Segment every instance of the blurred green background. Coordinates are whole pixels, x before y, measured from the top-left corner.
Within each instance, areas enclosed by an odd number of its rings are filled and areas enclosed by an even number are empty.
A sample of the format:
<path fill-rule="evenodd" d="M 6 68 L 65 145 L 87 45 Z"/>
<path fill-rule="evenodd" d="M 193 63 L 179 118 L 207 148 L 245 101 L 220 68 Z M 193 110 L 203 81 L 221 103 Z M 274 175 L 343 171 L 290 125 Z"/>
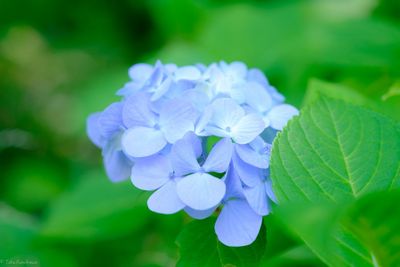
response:
<path fill-rule="evenodd" d="M 130 65 L 139 62 L 154 63 L 156 59 L 179 64 L 206 63 L 221 60 L 242 60 L 251 67 L 261 68 L 271 81 L 287 98 L 289 102 L 301 108 L 308 84 L 315 84 L 316 79 L 340 84 L 353 89 L 379 105 L 379 111 L 390 114 L 395 119 L 400 119 L 399 83 L 400 77 L 400 2 L 395 0 L 317 0 L 313 1 L 257 0 L 249 1 L 183 0 L 65 1 L 43 0 L 0 0 L 0 266 L 174 266 L 178 257 L 175 239 L 183 226 L 189 219 L 180 213 L 172 216 L 164 216 L 150 213 L 144 205 L 148 194 L 134 189 L 129 182 L 113 184 L 108 181 L 103 171 L 100 152 L 89 141 L 85 133 L 85 121 L 88 114 L 102 109 L 117 98 L 114 94 L 128 79 L 127 70 Z M 280 224 L 279 219 L 270 216 L 266 218 L 267 230 L 267 247 L 264 266 L 324 266 L 321 262 Z"/>

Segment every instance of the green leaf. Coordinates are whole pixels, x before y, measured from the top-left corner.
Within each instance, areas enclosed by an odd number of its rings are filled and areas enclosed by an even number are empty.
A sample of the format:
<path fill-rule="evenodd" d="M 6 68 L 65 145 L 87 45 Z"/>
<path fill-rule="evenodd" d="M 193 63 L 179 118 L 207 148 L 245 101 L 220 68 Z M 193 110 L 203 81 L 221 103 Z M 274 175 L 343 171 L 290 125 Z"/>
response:
<path fill-rule="evenodd" d="M 271 175 L 275 192 L 280 204 L 290 206 L 296 203 L 308 202 L 315 203 L 323 202 L 334 203 L 342 203 L 356 198 L 367 193 L 383 190 L 391 190 L 400 187 L 400 133 L 396 125 L 389 119 L 377 113 L 333 99 L 322 97 L 318 101 L 304 109 L 298 117 L 293 119 L 274 142 L 271 161 Z M 343 227 L 338 227 L 334 224 L 336 213 L 326 208 L 317 206 L 317 210 L 302 210 L 294 205 L 289 212 L 290 216 L 284 216 L 291 229 L 299 235 L 312 250 L 328 264 L 334 266 L 347 266 L 354 262 L 358 262 L 360 266 L 369 266 L 373 264 L 371 256 L 367 249 L 357 239 L 354 234 Z M 328 233 L 330 241 L 325 247 L 326 239 L 322 233 Z M 306 214 L 304 221 L 298 220 L 301 214 Z M 325 221 L 332 222 L 332 225 L 320 224 Z M 321 235 L 315 235 L 311 233 L 321 233 Z"/>
<path fill-rule="evenodd" d="M 396 83 L 392 85 L 386 93 L 382 96 L 382 100 L 385 101 L 392 97 L 399 96 L 400 96 L 400 81 L 397 81 Z"/>
<path fill-rule="evenodd" d="M 118 183 L 112 183 L 99 172 L 90 173 L 88 177 L 82 177 L 81 182 L 71 192 L 67 192 L 51 205 L 44 223 L 42 230 L 42 235 L 54 238 L 83 240 L 104 239 L 110 238 L 128 233 L 138 229 L 145 224 L 149 216 L 144 198 L 145 194 L 141 191 L 133 187 L 129 181 Z"/>
<path fill-rule="evenodd" d="M 398 266 L 400 262 L 400 234 L 398 230 L 400 226 L 400 208 L 398 204 L 400 200 L 400 190 L 395 190 L 390 192 L 380 192 L 366 195 L 349 203 L 343 203 L 339 204 L 326 202 L 316 203 L 302 203 L 291 205 L 281 205 L 276 207 L 275 214 L 288 226 L 290 230 L 298 234 L 310 246 L 315 249 L 320 257 L 329 259 L 328 264 L 334 266 Z"/>
<path fill-rule="evenodd" d="M 354 90 L 343 85 L 331 83 L 323 81 L 316 79 L 312 79 L 309 83 L 303 102 L 303 106 L 306 106 L 318 100 L 321 95 L 345 101 L 353 104 L 365 106 L 372 106 L 373 102 L 371 101 L 363 95 Z"/>
<path fill-rule="evenodd" d="M 39 221 L 34 217 L 29 214 L 20 212 L 6 205 L 0 204 L 0 234 L 1 238 L 0 247 L 0 266 L 58 266 L 62 267 L 66 266 L 71 267 L 78 266 L 75 259 L 65 250 L 57 250 L 53 244 L 42 244 L 38 243 L 36 238 L 39 227 Z M 24 264 L 24 262 L 29 262 L 29 264 Z"/>
<path fill-rule="evenodd" d="M 391 192 L 380 192 L 376 194 L 369 195 L 361 199 L 355 204 L 351 206 L 344 220 L 344 224 L 357 235 L 362 242 L 368 247 L 375 259 L 378 266 L 400 266 L 400 211 L 400 191 L 396 190 Z"/>
<path fill-rule="evenodd" d="M 288 203 L 277 206 L 274 212 L 282 221 L 283 224 L 287 226 L 289 230 L 299 236 L 310 249 L 320 258 L 326 263 L 331 266 L 372 266 L 372 259 L 366 247 L 359 242 L 354 234 L 340 225 L 339 222 L 342 210 L 336 207 L 344 207 L 347 205 L 328 202 L 310 203 L 299 202 L 297 203 Z"/>
<path fill-rule="evenodd" d="M 11 257 L 29 257 L 33 256 L 32 253 L 26 253 L 30 250 L 28 248 L 38 226 L 38 222 L 34 218 L 28 214 L 19 212 L 8 206 L 1 204 L 0 207 L 0 234 L 2 242 L 0 242 L 0 259 L 5 259 Z"/>
<path fill-rule="evenodd" d="M 320 96 L 324 96 L 345 101 L 357 105 L 363 106 L 391 117 L 392 119 L 400 120 L 400 83 L 393 84 L 387 92 L 383 95 L 376 96 L 372 98 L 368 98 L 363 94 L 352 88 L 339 84 L 331 83 L 315 79 L 312 79 L 309 83 L 307 89 L 306 94 L 303 100 L 303 106 L 306 106 L 316 101 Z"/>
<path fill-rule="evenodd" d="M 214 231 L 215 218 L 211 218 L 204 220 L 191 222 L 181 232 L 177 239 L 177 243 L 180 249 L 180 258 L 176 266 L 189 266 L 194 267 L 199 266 L 203 267 L 230 266 L 245 267 L 258 266 L 265 250 L 266 239 L 265 229 L 263 226 L 255 242 L 248 246 L 242 247 L 227 247 L 218 241 Z"/>
<path fill-rule="evenodd" d="M 400 186 L 400 133 L 391 120 L 377 113 L 339 101 L 323 97 L 317 102 L 302 111 L 300 116 L 292 120 L 289 124 L 274 142 L 271 161 L 271 170 L 274 190 L 280 202 L 303 200 L 319 201 L 322 199 L 334 201 L 340 201 L 344 199 L 351 199 L 365 193 L 396 188 Z"/>
<path fill-rule="evenodd" d="M 298 267 L 325 266 L 310 250 L 306 245 L 300 245 L 291 248 L 279 254 L 272 257 L 264 257 L 264 258 L 259 266 L 266 267 L 289 267 L 294 266 Z"/>

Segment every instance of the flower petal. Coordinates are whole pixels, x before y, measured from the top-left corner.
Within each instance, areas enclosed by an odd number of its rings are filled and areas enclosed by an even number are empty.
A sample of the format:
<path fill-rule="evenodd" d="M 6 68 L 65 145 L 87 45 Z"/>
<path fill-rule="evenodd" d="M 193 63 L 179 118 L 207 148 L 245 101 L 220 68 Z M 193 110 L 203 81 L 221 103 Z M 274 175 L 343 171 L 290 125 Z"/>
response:
<path fill-rule="evenodd" d="M 141 64 L 136 64 L 129 68 L 128 73 L 131 79 L 135 81 L 144 81 L 148 79 L 152 73 L 153 71 L 153 66 L 152 66 L 148 64 L 140 63 Z"/>
<path fill-rule="evenodd" d="M 115 134 L 120 132 L 123 128 L 122 115 L 122 106 L 123 106 L 121 102 L 117 102 L 108 106 L 101 114 L 98 120 L 99 125 L 101 133 L 102 136 L 106 139 L 111 139 Z"/>
<path fill-rule="evenodd" d="M 222 173 L 226 171 L 230 163 L 232 155 L 233 150 L 233 146 L 232 142 L 230 138 L 224 138 L 217 142 L 212 149 L 209 154 L 203 166 L 203 169 L 207 172 L 213 172 Z"/>
<path fill-rule="evenodd" d="M 254 212 L 246 201 L 241 199 L 232 199 L 227 202 L 223 208 L 215 224 L 215 230 L 219 240 L 225 245 L 233 247 L 245 246 L 250 244 L 257 238 L 262 222 L 262 217 Z"/>
<path fill-rule="evenodd" d="M 265 188 L 267 195 L 273 202 L 277 203 L 277 200 L 275 195 L 273 191 L 272 185 L 272 181 L 268 178 L 264 183 L 265 184 Z"/>
<path fill-rule="evenodd" d="M 192 133 L 188 133 L 180 140 L 175 143 L 172 147 L 170 156 L 173 168 L 177 176 L 181 176 L 198 171 L 200 169 L 200 165 L 198 163 L 197 159 L 202 153 L 201 143 L 200 139 L 193 134 Z"/>
<path fill-rule="evenodd" d="M 180 79 L 187 80 L 197 80 L 201 77 L 201 73 L 199 69 L 193 66 L 184 66 L 186 67 L 181 67 L 177 69 L 174 73 L 176 80 L 182 80 Z"/>
<path fill-rule="evenodd" d="M 248 144 L 245 145 L 237 145 L 236 144 L 235 149 L 239 157 L 245 162 L 258 168 L 268 168 L 269 166 L 269 162 L 270 156 L 268 148 L 268 144 L 266 144 L 266 149 L 261 148 L 262 151 L 256 151 Z M 265 150 L 265 153 L 263 153 L 264 151 Z"/>
<path fill-rule="evenodd" d="M 130 175 L 132 163 L 126 156 L 123 151 L 119 149 L 113 143 L 109 143 L 103 151 L 103 160 L 105 168 L 107 175 L 112 182 L 119 182 L 128 179 Z"/>
<path fill-rule="evenodd" d="M 229 98 L 219 98 L 214 101 L 211 105 L 213 112 L 211 120 L 211 123 L 218 127 L 222 129 L 233 128 L 241 119 L 245 115 L 245 111 L 233 100 Z"/>
<path fill-rule="evenodd" d="M 249 204 L 254 211 L 259 215 L 263 216 L 267 215 L 270 211 L 270 209 L 264 183 L 260 180 L 259 184 L 253 187 L 245 187 L 243 190 L 245 196 Z"/>
<path fill-rule="evenodd" d="M 172 84 L 172 79 L 168 78 L 167 78 L 156 88 L 154 93 L 153 94 L 151 98 L 151 101 L 155 101 L 159 99 L 167 93 L 170 88 Z"/>
<path fill-rule="evenodd" d="M 232 130 L 232 138 L 236 143 L 241 144 L 246 144 L 252 141 L 253 140 L 264 130 L 265 126 L 264 122 L 261 117 L 256 114 L 249 114 L 240 119 L 240 120 L 235 126 Z"/>
<path fill-rule="evenodd" d="M 283 128 L 292 117 L 298 115 L 299 111 L 294 107 L 290 105 L 286 104 L 282 104 L 275 107 L 271 109 L 267 116 L 268 116 L 269 119 L 271 124 L 271 127 L 277 130 L 282 130 Z"/>
<path fill-rule="evenodd" d="M 265 75 L 261 70 L 254 68 L 252 69 L 250 69 L 247 74 L 247 80 L 250 81 L 256 82 L 265 87 L 269 86 L 269 84 L 268 80 Z"/>
<path fill-rule="evenodd" d="M 177 183 L 177 191 L 180 198 L 186 205 L 193 209 L 200 210 L 204 210 L 209 209 L 217 205 L 222 199 L 225 193 L 225 183 L 221 180 L 206 173 L 196 173 L 185 177 Z"/>
<path fill-rule="evenodd" d="M 192 103 L 193 107 L 199 111 L 199 112 L 203 112 L 208 104 L 209 104 L 210 100 L 206 93 L 204 91 L 197 89 L 189 89 L 184 92 L 182 96 L 185 100 L 186 99 Z"/>
<path fill-rule="evenodd" d="M 183 209 L 185 205 L 179 198 L 177 194 L 176 187 L 176 183 L 172 180 L 166 183 L 166 184 L 156 191 L 151 195 L 147 202 L 149 209 L 155 212 L 163 214 L 172 214 L 177 212 Z"/>
<path fill-rule="evenodd" d="M 234 170 L 240 178 L 241 181 L 248 186 L 252 187 L 253 186 L 257 185 L 261 179 L 262 175 L 262 170 L 246 163 L 236 154 L 238 153 L 233 153 L 232 160 Z"/>
<path fill-rule="evenodd" d="M 232 62 L 229 66 L 232 71 L 234 71 L 237 76 L 245 78 L 244 77 L 246 76 L 247 72 L 247 67 L 245 63 L 238 61 L 234 61 L 236 62 Z"/>
<path fill-rule="evenodd" d="M 231 198 L 244 198 L 243 191 L 243 187 L 239 177 L 232 166 L 232 164 L 223 178 L 224 181 L 226 185 L 226 193 L 224 197 L 223 201 L 226 201 Z"/>
<path fill-rule="evenodd" d="M 193 218 L 199 220 L 204 219 L 212 215 L 216 209 L 217 207 L 217 206 L 206 210 L 196 210 L 189 207 L 185 207 L 184 209 L 187 214 Z"/>
<path fill-rule="evenodd" d="M 257 111 L 262 112 L 266 111 L 270 109 L 272 105 L 272 99 L 270 95 L 265 88 L 261 85 L 255 82 L 248 82 L 246 86 L 247 86 L 247 90 L 245 91 L 246 97 L 246 103 Z"/>
<path fill-rule="evenodd" d="M 131 180 L 134 185 L 138 188 L 144 190 L 154 190 L 162 186 L 170 180 L 169 176 L 172 171 L 172 167 L 169 160 L 166 156 L 156 155 L 151 157 L 143 158 L 136 160 L 134 166 L 132 167 Z"/>
<path fill-rule="evenodd" d="M 149 96 L 144 93 L 138 93 L 128 97 L 125 102 L 123 108 L 122 113 L 122 117 L 124 125 L 129 128 L 136 126 L 146 126 L 151 127 L 155 125 L 156 116 L 151 110 Z"/>
<path fill-rule="evenodd" d="M 186 133 L 190 131 L 194 131 L 194 125 L 197 115 L 197 113 L 193 107 L 190 103 L 181 99 L 175 99 L 167 102 L 162 108 L 160 112 L 160 127 L 164 133 L 166 138 L 168 142 L 173 144 L 178 140 L 182 138 Z"/>
<path fill-rule="evenodd" d="M 87 134 L 90 139 L 97 147 L 101 148 L 105 145 L 105 141 L 100 132 L 99 117 L 100 119 L 101 113 L 99 112 L 90 115 L 87 120 L 87 130 L 86 128 Z"/>
<path fill-rule="evenodd" d="M 141 89 L 143 88 L 144 83 L 142 82 L 131 81 L 126 83 L 125 82 L 124 87 L 123 87 L 117 91 L 116 95 L 121 96 L 127 97 L 137 92 Z"/>
<path fill-rule="evenodd" d="M 166 146 L 167 142 L 162 132 L 153 128 L 143 127 L 137 127 L 126 130 L 122 137 L 122 146 L 125 153 L 130 156 L 135 157 L 145 157 L 150 156 L 158 152 Z"/>

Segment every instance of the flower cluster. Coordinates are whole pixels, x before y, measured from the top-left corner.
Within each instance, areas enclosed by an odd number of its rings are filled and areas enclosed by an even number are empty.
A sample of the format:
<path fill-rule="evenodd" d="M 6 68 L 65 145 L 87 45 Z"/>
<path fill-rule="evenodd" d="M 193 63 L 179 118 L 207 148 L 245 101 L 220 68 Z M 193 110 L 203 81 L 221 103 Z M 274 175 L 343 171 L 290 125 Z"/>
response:
<path fill-rule="evenodd" d="M 219 240 L 229 246 L 242 246 L 250 244 L 256 239 L 262 223 L 262 216 L 269 214 L 271 201 L 275 201 L 269 177 L 269 159 L 272 141 L 278 131 L 282 129 L 291 117 L 298 114 L 298 110 L 292 106 L 284 103 L 284 97 L 271 86 L 262 72 L 257 69 L 248 69 L 246 65 L 240 62 L 227 63 L 223 62 L 208 65 L 180 66 L 158 62 L 154 66 L 146 64 L 136 64 L 129 69 L 130 81 L 116 93 L 122 97 L 120 102 L 113 103 L 101 112 L 93 114 L 88 118 L 88 134 L 94 144 L 102 149 L 106 171 L 111 181 L 120 181 L 130 177 L 134 185 L 143 190 L 155 191 L 148 200 L 148 208 L 156 213 L 171 214 L 183 210 L 193 218 L 202 219 L 211 216 L 217 208 L 221 209 L 215 225 L 215 230 Z"/>

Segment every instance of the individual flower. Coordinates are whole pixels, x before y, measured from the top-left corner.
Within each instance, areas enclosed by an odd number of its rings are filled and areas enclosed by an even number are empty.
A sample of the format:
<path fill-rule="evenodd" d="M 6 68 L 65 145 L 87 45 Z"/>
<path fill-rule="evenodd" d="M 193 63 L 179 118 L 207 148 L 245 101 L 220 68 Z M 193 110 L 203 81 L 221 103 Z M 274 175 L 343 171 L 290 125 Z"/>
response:
<path fill-rule="evenodd" d="M 103 160 L 106 172 L 111 181 L 118 182 L 127 179 L 129 176 L 132 164 L 131 160 L 123 151 L 121 141 L 121 136 L 123 132 L 124 126 L 121 115 L 122 111 L 122 102 L 118 102 L 112 104 L 103 111 L 104 112 L 95 113 L 89 116 L 87 122 L 87 128 L 88 136 L 95 145 L 102 149 Z"/>
<path fill-rule="evenodd" d="M 149 209 L 157 213 L 170 214 L 183 210 L 195 219 L 203 219 L 219 212 L 215 226 L 215 230 L 219 240 L 227 246 L 244 246 L 252 243 L 256 238 L 262 224 L 262 217 L 269 214 L 271 202 L 276 202 L 269 175 L 269 163 L 272 143 L 276 135 L 298 111 L 295 107 L 284 103 L 284 98 L 268 81 L 264 74 L 258 69 L 250 69 L 242 62 L 225 63 L 221 62 L 207 66 L 199 64 L 179 67 L 174 64 L 162 64 L 159 60 L 154 66 L 147 64 L 136 64 L 129 69 L 130 81 L 116 93 L 123 98 L 118 102 L 113 103 L 103 111 L 89 116 L 87 123 L 87 131 L 90 138 L 95 145 L 102 149 L 106 172 L 112 181 L 120 181 L 131 177 L 132 184 L 140 189 L 153 192 L 147 202 Z"/>

